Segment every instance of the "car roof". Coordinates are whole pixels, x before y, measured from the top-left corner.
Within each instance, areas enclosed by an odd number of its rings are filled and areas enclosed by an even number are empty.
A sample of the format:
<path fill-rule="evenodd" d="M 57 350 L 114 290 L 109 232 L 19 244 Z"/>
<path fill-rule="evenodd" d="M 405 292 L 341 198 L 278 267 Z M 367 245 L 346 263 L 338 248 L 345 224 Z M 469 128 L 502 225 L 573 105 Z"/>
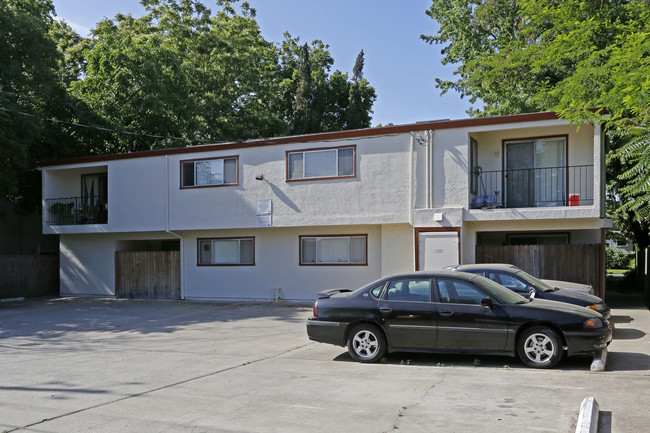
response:
<path fill-rule="evenodd" d="M 501 270 L 518 271 L 522 270 L 512 264 L 498 263 L 483 263 L 479 264 L 468 264 L 451 266 L 446 268 L 455 271 L 491 269 L 494 270 Z"/>
<path fill-rule="evenodd" d="M 437 270 L 433 271 L 417 271 L 409 273 L 405 273 L 390 275 L 378 281 L 384 281 L 396 279 L 417 277 L 420 278 L 434 278 L 449 277 L 469 281 L 477 277 L 475 274 L 468 273 L 462 272 L 456 272 L 449 270 Z"/>

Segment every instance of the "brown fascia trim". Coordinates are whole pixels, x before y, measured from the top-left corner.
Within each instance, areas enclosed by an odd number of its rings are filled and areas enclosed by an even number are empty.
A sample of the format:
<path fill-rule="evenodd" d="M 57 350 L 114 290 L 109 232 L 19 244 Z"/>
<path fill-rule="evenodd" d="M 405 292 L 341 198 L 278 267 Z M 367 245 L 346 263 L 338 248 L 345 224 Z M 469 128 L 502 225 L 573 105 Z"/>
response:
<path fill-rule="evenodd" d="M 378 136 L 412 132 L 417 131 L 447 129 L 537 121 L 548 120 L 555 120 L 559 118 L 556 112 L 540 112 L 492 117 L 484 117 L 454 120 L 445 120 L 401 125 L 331 132 L 263 139 L 259 139 L 242 142 L 233 142 L 146 151 L 131 153 L 73 158 L 69 159 L 39 161 L 38 166 L 42 167 L 93 162 L 98 162 L 127 159 L 171 155 L 250 148 L 263 146 L 296 143 L 303 143 Z"/>

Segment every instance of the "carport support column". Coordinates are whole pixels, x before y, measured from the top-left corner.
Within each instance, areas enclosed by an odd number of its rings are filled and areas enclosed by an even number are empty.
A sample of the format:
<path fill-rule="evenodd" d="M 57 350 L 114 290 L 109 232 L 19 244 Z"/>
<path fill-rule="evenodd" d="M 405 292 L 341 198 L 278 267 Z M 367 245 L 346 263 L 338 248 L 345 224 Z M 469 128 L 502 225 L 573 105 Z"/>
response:
<path fill-rule="evenodd" d="M 180 274 L 180 299 L 185 300 L 185 286 L 184 279 L 185 275 L 184 248 L 184 242 L 183 237 L 174 232 L 170 231 L 170 190 L 171 186 L 170 173 L 170 169 L 169 165 L 170 163 L 168 155 L 165 155 L 166 188 L 166 227 L 165 232 L 179 239 L 180 247 L 180 268 L 179 266 Z"/>

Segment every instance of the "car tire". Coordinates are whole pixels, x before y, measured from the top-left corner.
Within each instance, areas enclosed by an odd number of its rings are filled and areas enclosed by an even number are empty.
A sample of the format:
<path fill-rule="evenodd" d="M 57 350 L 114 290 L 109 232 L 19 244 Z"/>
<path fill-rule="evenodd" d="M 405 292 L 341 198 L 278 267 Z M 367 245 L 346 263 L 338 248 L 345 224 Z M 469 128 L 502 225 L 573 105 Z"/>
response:
<path fill-rule="evenodd" d="M 348 351 L 352 358 L 357 361 L 367 363 L 375 362 L 382 358 L 386 352 L 386 339 L 383 333 L 377 326 L 370 324 L 362 324 L 354 327 L 350 332 L 348 336 L 347 345 Z"/>
<path fill-rule="evenodd" d="M 517 352 L 519 357 L 523 363 L 530 367 L 537 368 L 551 368 L 557 364 L 561 358 L 563 351 L 562 341 L 557 332 L 550 328 L 545 326 L 535 326 L 525 330 L 520 336 L 517 345 Z"/>

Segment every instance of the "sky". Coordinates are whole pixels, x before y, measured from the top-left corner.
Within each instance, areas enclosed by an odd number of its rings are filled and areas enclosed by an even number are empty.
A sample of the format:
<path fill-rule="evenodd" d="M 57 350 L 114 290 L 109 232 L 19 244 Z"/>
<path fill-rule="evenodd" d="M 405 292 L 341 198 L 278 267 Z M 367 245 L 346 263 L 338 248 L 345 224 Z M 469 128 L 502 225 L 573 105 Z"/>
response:
<path fill-rule="evenodd" d="M 337 69 L 350 74 L 358 54 L 362 48 L 365 55 L 364 76 L 376 90 L 377 98 L 373 108 L 372 125 L 403 124 L 433 120 L 466 118 L 470 103 L 453 91 L 441 96 L 435 85 L 435 78 L 452 79 L 454 66 L 441 64 L 440 45 L 429 45 L 420 39 L 421 34 L 433 35 L 438 25 L 424 13 L 431 4 L 431 0 L 249 0 L 249 4 L 257 11 L 256 18 L 263 36 L 269 42 L 280 43 L 284 38 L 283 33 L 289 32 L 292 37 L 299 37 L 301 42 L 311 42 L 317 39 L 328 45 L 335 62 L 331 72 Z M 139 17 L 146 12 L 137 0 L 53 0 L 58 19 L 63 19 L 83 36 L 87 36 L 96 23 L 105 18 L 113 18 L 118 12 Z M 204 4 L 213 9 L 217 8 L 214 0 L 203 0 Z"/>

